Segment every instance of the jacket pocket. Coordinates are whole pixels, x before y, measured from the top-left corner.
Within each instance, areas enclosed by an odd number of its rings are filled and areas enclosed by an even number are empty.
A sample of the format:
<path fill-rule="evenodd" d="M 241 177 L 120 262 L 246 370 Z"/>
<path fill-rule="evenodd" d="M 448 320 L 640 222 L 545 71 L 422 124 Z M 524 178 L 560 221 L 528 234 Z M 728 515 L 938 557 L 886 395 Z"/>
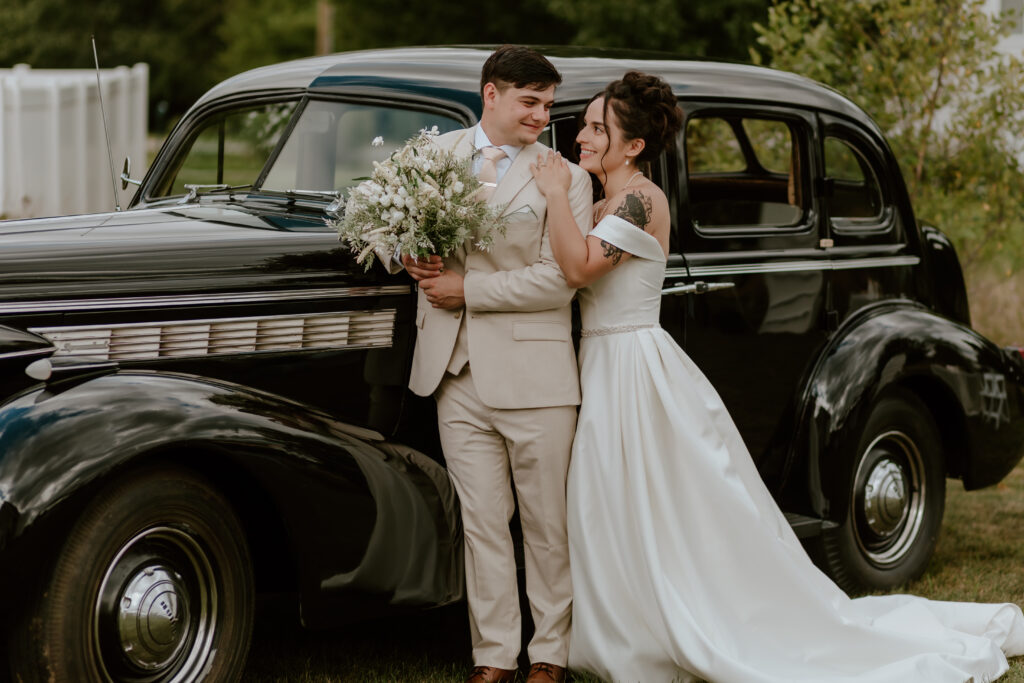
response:
<path fill-rule="evenodd" d="M 566 327 L 557 323 L 542 321 L 532 322 L 528 321 L 513 323 L 512 335 L 514 340 L 519 341 L 527 340 L 538 341 L 568 341 L 569 331 Z"/>
<path fill-rule="evenodd" d="M 509 211 L 504 214 L 506 230 L 517 231 L 515 230 L 537 229 L 540 223 L 536 214 L 531 206 L 524 205 L 513 211 Z"/>

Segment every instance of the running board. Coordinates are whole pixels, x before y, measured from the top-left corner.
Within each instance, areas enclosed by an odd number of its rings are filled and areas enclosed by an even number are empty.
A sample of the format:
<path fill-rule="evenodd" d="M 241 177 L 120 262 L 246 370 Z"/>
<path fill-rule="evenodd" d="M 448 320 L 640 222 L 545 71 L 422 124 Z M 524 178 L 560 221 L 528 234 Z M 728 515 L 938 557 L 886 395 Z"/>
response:
<path fill-rule="evenodd" d="M 785 512 L 784 514 L 786 519 L 796 534 L 798 538 L 807 538 L 817 536 L 827 529 L 836 528 L 838 525 L 834 522 L 827 520 L 808 516 L 796 513 Z"/>

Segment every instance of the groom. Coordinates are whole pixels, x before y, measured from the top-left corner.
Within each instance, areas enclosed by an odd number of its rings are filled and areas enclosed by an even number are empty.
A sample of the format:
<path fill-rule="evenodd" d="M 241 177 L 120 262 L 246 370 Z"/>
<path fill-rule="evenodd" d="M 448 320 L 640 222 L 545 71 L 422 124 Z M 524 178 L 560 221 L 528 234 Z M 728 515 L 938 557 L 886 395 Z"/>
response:
<path fill-rule="evenodd" d="M 526 589 L 536 631 L 527 648 L 531 663 L 528 682 L 564 681 L 572 603 L 566 523 L 566 477 L 580 396 L 576 361 L 571 337 L 570 304 L 573 295 L 551 253 L 546 223 L 546 203 L 533 181 L 529 166 L 548 148 L 536 141 L 547 124 L 560 74 L 546 58 L 523 46 L 501 46 L 486 60 L 481 74 L 482 115 L 479 125 L 440 136 L 436 144 L 470 158 L 492 204 L 506 206 L 507 230 L 486 253 L 468 243 L 453 256 L 419 261 L 404 255 L 402 264 L 419 283 L 416 344 L 409 386 L 414 393 L 436 397 L 441 441 L 449 473 L 460 499 L 465 536 L 466 583 L 475 669 L 466 683 L 513 681 L 521 640 L 521 627 L 515 562 L 509 524 L 518 499 L 525 553 Z M 592 191 L 588 174 L 572 165 L 571 205 L 578 225 L 591 226 Z"/>

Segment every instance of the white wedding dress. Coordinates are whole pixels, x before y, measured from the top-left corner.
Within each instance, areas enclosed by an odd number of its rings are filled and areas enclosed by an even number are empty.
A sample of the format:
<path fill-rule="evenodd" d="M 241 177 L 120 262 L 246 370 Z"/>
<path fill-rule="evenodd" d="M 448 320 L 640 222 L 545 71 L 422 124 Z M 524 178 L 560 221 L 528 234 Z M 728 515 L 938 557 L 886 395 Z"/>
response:
<path fill-rule="evenodd" d="M 760 478 L 739 434 L 716 392 L 691 360 L 658 325 L 665 257 L 655 237 L 612 215 L 601 220 L 591 233 L 635 256 L 579 294 L 584 332 L 579 353 L 583 396 L 568 481 L 568 522 L 574 599 L 569 665 L 615 682 L 706 681 L 714 683 L 988 683 L 1007 670 L 1006 656 L 1024 655 L 1024 618 L 1018 605 L 937 602 L 904 595 L 851 599 L 812 564 Z"/>

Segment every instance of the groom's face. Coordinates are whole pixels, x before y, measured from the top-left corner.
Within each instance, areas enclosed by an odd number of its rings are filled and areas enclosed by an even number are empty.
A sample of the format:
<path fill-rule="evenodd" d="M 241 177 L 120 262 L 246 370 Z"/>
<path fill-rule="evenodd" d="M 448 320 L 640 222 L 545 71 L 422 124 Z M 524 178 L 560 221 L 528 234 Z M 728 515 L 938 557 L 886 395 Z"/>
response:
<path fill-rule="evenodd" d="M 493 83 L 486 83 L 483 92 L 484 109 L 481 124 L 491 143 L 498 146 L 505 145 L 522 146 L 534 143 L 549 121 L 549 111 L 554 101 L 555 85 L 540 90 L 529 88 L 517 88 L 508 84 L 504 89 L 500 89 Z"/>

